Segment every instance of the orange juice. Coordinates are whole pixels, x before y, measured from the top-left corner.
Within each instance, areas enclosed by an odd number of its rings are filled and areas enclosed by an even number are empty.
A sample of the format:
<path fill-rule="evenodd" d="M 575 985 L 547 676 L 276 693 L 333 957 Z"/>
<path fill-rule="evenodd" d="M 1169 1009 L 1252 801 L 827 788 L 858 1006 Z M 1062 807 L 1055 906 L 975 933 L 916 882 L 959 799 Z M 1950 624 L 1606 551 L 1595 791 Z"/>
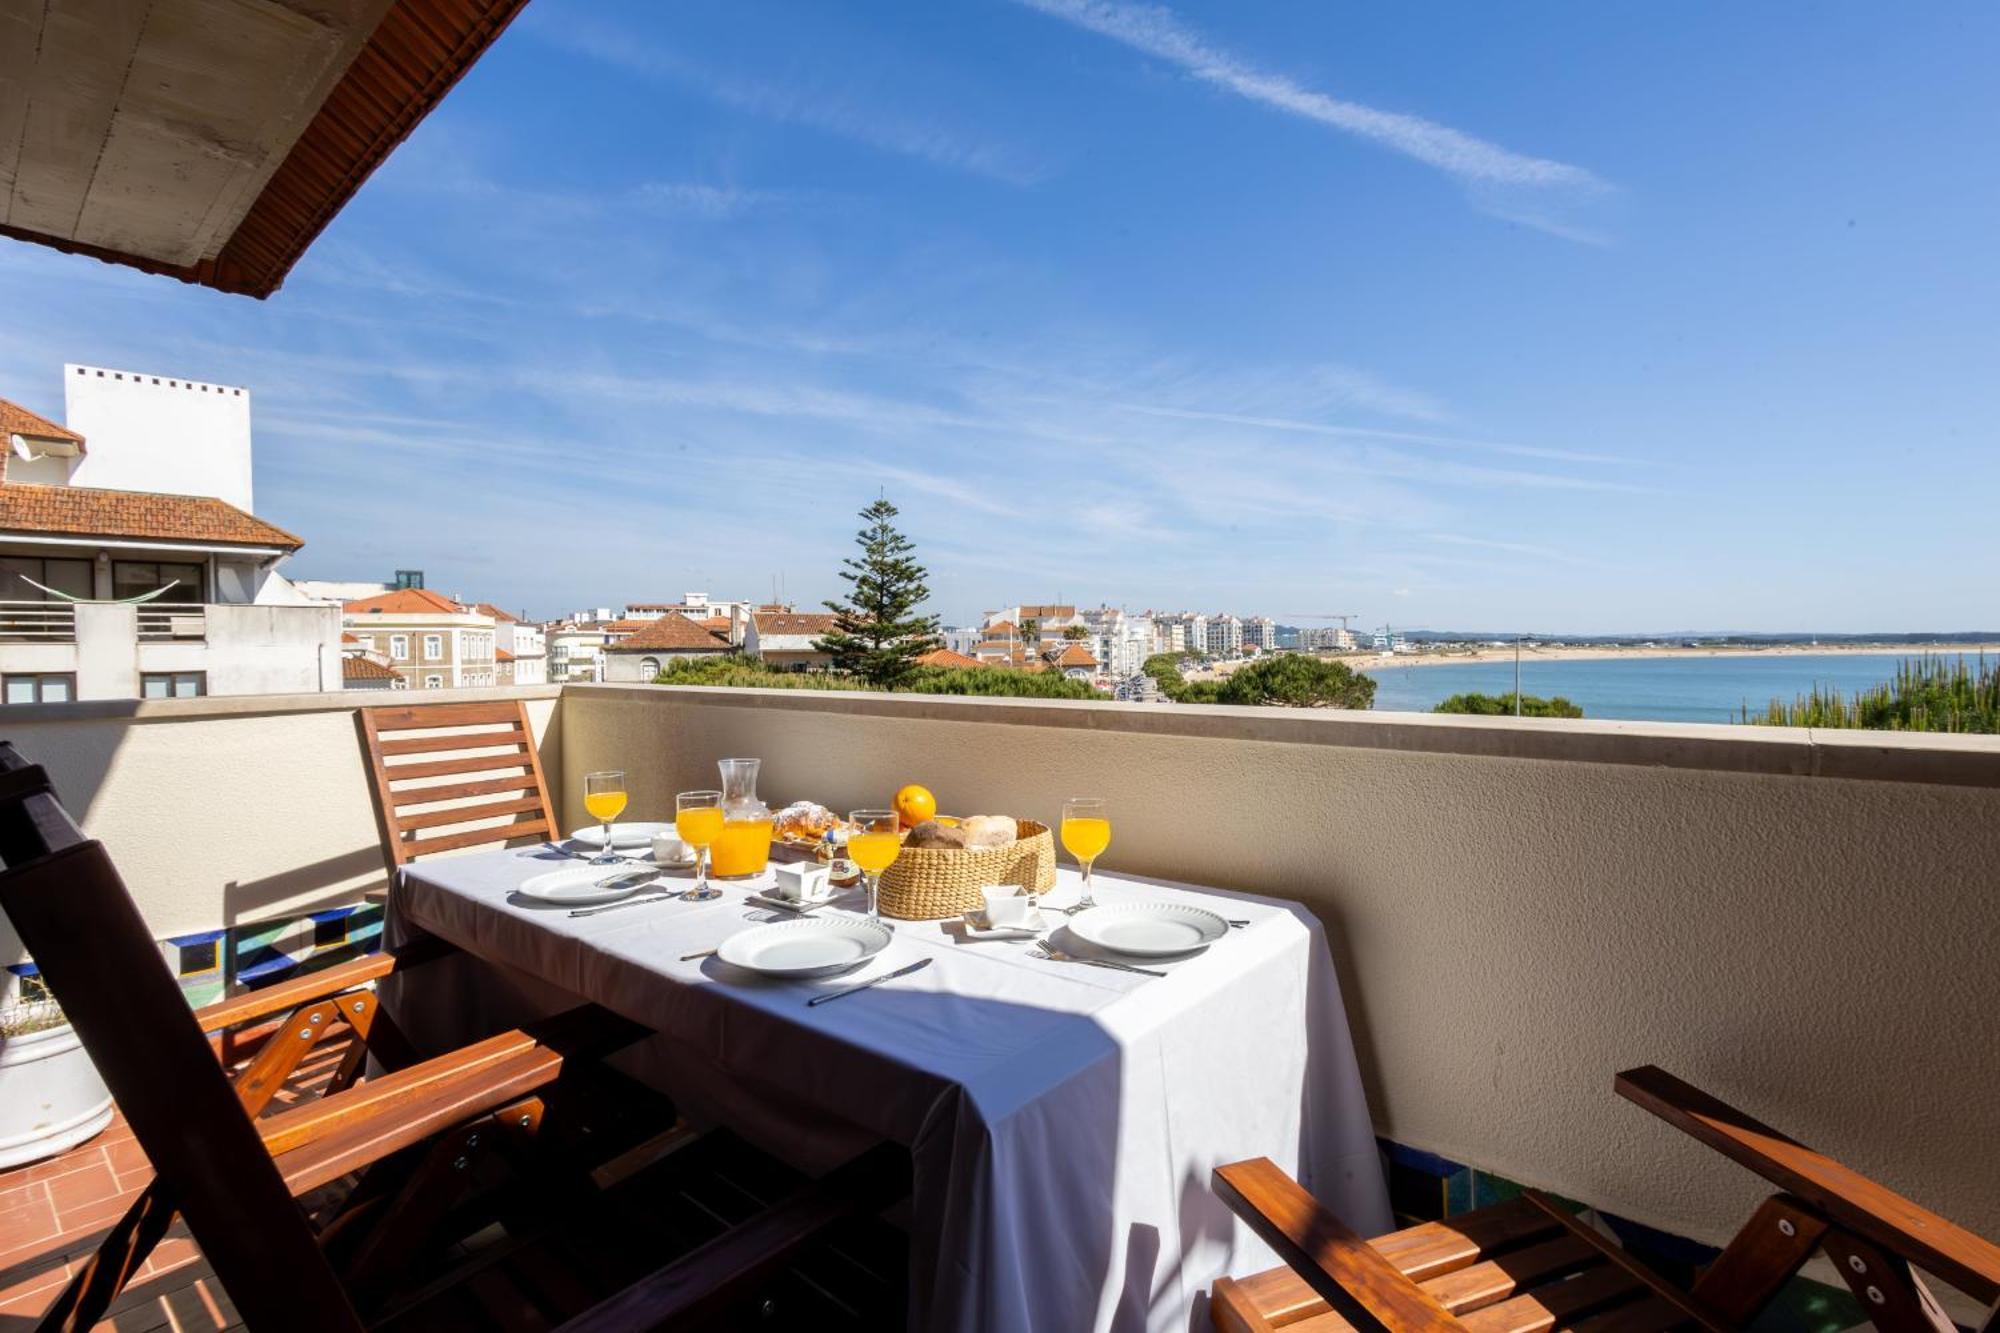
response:
<path fill-rule="evenodd" d="M 1106 818 L 1088 817 L 1065 818 L 1061 824 L 1061 839 L 1066 850 L 1080 862 L 1093 862 L 1108 846 L 1111 835 L 1110 821 Z"/>
<path fill-rule="evenodd" d="M 723 811 L 717 806 L 687 808 L 678 811 L 675 822 L 676 832 L 683 841 L 693 847 L 705 847 L 717 842 L 723 830 Z"/>
<path fill-rule="evenodd" d="M 773 833 L 773 821 L 767 817 L 762 819 L 728 820 L 722 823 L 711 852 L 711 873 L 719 877 L 747 876 L 759 873 L 767 866 Z"/>
<path fill-rule="evenodd" d="M 601 823 L 608 823 L 616 819 L 625 809 L 629 796 L 623 791 L 600 792 L 587 793 L 584 798 L 585 807 L 590 816 Z"/>
<path fill-rule="evenodd" d="M 871 875 L 879 873 L 895 861 L 900 852 L 901 842 L 898 834 L 891 832 L 857 832 L 850 834 L 847 845 L 847 857 L 863 871 Z"/>

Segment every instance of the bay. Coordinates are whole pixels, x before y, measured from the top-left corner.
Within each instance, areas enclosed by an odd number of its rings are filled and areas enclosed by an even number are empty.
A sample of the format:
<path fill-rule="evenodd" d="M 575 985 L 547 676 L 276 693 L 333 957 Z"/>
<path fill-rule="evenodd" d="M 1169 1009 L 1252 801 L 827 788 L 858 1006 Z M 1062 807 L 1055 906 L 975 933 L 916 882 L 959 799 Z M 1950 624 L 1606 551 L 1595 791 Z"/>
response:
<path fill-rule="evenodd" d="M 1520 679 L 1525 695 L 1565 697 L 1582 708 L 1587 718 L 1699 722 L 1736 722 L 1746 704 L 1753 715 L 1760 714 L 1773 698 L 1789 701 L 1818 685 L 1848 694 L 1889 681 L 1908 653 L 1878 653 L 1736 655 L 1568 660 L 1522 659 Z M 1511 661 L 1426 665 L 1369 663 L 1357 666 L 1378 680 L 1375 711 L 1430 712 L 1439 701 L 1458 693 L 1506 694 L 1514 689 L 1515 669 Z"/>

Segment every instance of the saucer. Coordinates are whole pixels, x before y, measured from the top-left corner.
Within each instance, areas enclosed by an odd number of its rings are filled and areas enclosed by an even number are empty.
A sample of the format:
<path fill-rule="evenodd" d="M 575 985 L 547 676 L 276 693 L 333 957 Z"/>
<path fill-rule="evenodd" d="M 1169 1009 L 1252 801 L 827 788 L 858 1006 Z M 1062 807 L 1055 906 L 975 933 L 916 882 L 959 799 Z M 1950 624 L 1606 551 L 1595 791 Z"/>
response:
<path fill-rule="evenodd" d="M 976 909 L 967 912 L 961 917 L 966 938 L 972 940 L 1003 940 L 1028 938 L 1041 934 L 1049 925 L 1038 906 L 1022 921 L 1015 925 L 996 927 L 987 925 L 985 910 Z"/>
<path fill-rule="evenodd" d="M 817 909 L 831 904 L 844 895 L 844 891 L 834 891 L 821 896 L 796 900 L 783 898 L 771 890 L 763 890 L 747 895 L 746 902 L 760 906 L 801 915 L 808 914 Z"/>

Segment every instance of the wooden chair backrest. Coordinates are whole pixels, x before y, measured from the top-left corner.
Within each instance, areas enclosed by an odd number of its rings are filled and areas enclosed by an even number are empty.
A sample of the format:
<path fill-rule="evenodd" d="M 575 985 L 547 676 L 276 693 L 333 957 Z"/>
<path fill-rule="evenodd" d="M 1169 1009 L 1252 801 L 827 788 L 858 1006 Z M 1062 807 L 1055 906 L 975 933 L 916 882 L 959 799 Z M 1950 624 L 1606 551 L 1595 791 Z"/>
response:
<path fill-rule="evenodd" d="M 0 744 L 0 905 L 81 1040 L 155 1170 L 155 1187 L 184 1217 L 204 1255 L 251 1327 L 356 1333 L 361 1322 L 195 1019 L 173 975 L 102 844 L 86 838 L 56 798 L 44 770 L 25 761 L 8 741 Z"/>
<path fill-rule="evenodd" d="M 516 701 L 364 707 L 356 712 L 370 769 L 385 854 L 392 869 L 424 854 L 558 835 L 524 703 Z M 510 821 L 467 829 L 460 826 L 498 818 Z"/>
<path fill-rule="evenodd" d="M 1836 1229 L 1870 1242 L 1909 1264 L 1935 1275 L 1985 1304 L 2000 1300 L 2000 1247 L 1958 1226 L 1657 1067 L 1645 1065 L 1616 1075 L 1616 1092 L 1768 1180 L 1827 1219 Z"/>

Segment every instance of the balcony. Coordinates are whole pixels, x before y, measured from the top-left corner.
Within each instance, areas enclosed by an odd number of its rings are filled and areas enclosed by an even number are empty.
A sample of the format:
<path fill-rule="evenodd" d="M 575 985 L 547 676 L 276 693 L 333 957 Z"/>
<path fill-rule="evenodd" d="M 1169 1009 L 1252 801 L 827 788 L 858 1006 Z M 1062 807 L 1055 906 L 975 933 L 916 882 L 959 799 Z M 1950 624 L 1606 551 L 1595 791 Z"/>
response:
<path fill-rule="evenodd" d="M 1688 1142 L 1663 1153 L 1633 1151 L 1634 1117 L 1605 1093 L 1611 1070 L 1654 1061 L 1702 1084 L 1753 1091 L 1758 1114 L 1979 1233 L 2000 1235 L 2000 1069 L 1990 1057 L 2000 975 L 1991 965 L 1992 896 L 2000 881 L 2000 739 L 811 692 L 575 685 L 450 691 L 449 700 L 525 699 L 564 826 L 585 824 L 578 785 L 587 770 L 623 768 L 637 812 L 669 809 L 676 790 L 713 785 L 718 756 L 761 755 L 766 799 L 856 807 L 919 779 L 955 809 L 1047 814 L 1066 793 L 1108 796 L 1119 813 L 1116 869 L 1295 899 L 1324 921 L 1357 1047 L 1375 1132 L 1410 1163 L 1443 1161 L 1437 1189 L 1480 1195 L 1482 1179 L 1532 1183 L 1681 1238 L 1719 1244 L 1762 1194 L 1753 1178 Z M 0 709 L 1 734 L 48 768 L 89 831 L 108 845 L 160 939 L 224 929 L 244 938 L 357 900 L 384 881 L 379 841 L 349 696 L 275 696 Z M 0 926 L 0 962 L 18 952 Z"/>

